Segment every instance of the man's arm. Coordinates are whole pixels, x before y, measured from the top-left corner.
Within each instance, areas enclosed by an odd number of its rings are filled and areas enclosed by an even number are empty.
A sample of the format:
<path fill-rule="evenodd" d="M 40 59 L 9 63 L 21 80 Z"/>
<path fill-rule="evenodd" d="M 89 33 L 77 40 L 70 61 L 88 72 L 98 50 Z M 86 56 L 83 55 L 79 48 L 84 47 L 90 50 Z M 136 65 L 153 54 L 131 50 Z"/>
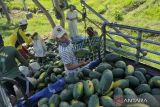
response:
<path fill-rule="evenodd" d="M 70 57 L 70 53 L 69 53 L 65 51 L 64 51 L 61 53 L 60 54 L 61 59 L 68 70 L 73 70 L 82 66 L 87 65 L 85 64 L 89 63 L 89 61 L 85 61 L 83 60 L 78 64 L 74 64 L 72 63 L 72 59 Z"/>
<path fill-rule="evenodd" d="M 68 70 L 72 70 L 83 66 L 89 63 L 89 61 L 82 61 L 78 64 L 65 64 L 65 66 L 66 66 Z"/>
<path fill-rule="evenodd" d="M 15 56 L 21 64 L 29 68 L 32 76 L 33 72 L 33 70 L 30 66 L 27 60 L 25 60 L 23 56 L 16 50 L 16 47 L 15 50 Z"/>
<path fill-rule="evenodd" d="M 15 50 L 15 56 L 21 64 L 28 67 L 29 65 L 28 61 L 24 59 L 24 58 L 16 49 L 15 47 L 14 52 Z"/>

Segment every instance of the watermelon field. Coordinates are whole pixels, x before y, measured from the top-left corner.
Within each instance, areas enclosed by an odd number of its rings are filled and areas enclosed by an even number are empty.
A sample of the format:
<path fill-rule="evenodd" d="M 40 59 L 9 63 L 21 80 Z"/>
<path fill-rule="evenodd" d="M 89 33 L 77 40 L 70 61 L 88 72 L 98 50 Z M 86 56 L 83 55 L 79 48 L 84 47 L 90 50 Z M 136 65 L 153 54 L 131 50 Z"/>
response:
<path fill-rule="evenodd" d="M 101 56 L 101 62 L 90 68 L 81 67 L 72 75 L 66 75 L 63 63 L 58 52 L 58 43 L 53 38 L 53 29 L 45 14 L 36 6 L 32 0 L 24 0 L 27 5 L 28 11 L 32 13 L 32 18 L 28 19 L 28 24 L 27 33 L 32 34 L 37 31 L 44 40 L 47 50 L 47 54 L 42 63 L 39 69 L 36 69 L 33 75 L 29 76 L 29 81 L 33 84 L 35 89 L 33 94 L 26 100 L 21 100 L 23 96 L 19 89 L 17 92 L 17 101 L 14 107 L 160 107 L 160 64 L 156 64 L 142 59 L 138 60 L 142 63 L 147 65 L 147 67 L 135 64 L 125 60 L 124 56 L 134 59 L 135 58 L 120 51 L 113 51 L 107 52 Z M 160 0 L 85 0 L 87 4 L 93 8 L 97 13 L 101 15 L 110 22 L 149 29 L 160 31 Z M 0 16 L 0 33 L 2 34 L 4 41 L 8 41 L 8 37 L 14 33 L 19 26 L 19 20 L 26 18 L 26 12 L 24 8 L 23 0 L 2 0 L 6 5 L 9 10 L 9 13 L 11 17 L 11 23 L 6 23 L 7 19 L 5 15 Z M 79 12 L 78 17 L 78 26 L 79 36 L 87 37 L 86 29 L 84 28 L 91 26 L 96 30 L 100 37 L 102 33 L 100 29 L 87 20 L 83 20 L 82 16 Z M 56 25 L 60 25 L 60 20 L 57 19 L 55 15 L 55 11 L 53 7 L 52 0 L 38 0 L 44 7 L 50 15 Z M 156 42 L 160 42 L 160 35 L 158 34 L 142 33 L 142 37 L 148 40 L 152 40 Z M 103 21 L 90 11 L 87 9 L 86 11 L 89 18 L 98 25 L 102 25 Z M 160 46 L 142 42 L 141 47 L 149 49 L 160 53 Z M 82 13 L 84 8 L 79 0 L 67 0 L 68 4 L 74 4 L 76 7 Z M 146 54 L 146 57 L 155 60 L 160 61 L 160 56 L 144 51 L 143 51 L 138 54 Z M 132 35 L 132 37 L 138 37 L 139 32 L 118 28 L 127 35 Z M 115 40 L 121 42 L 128 43 L 128 41 L 121 37 L 113 36 L 108 34 L 107 39 L 111 36 Z M 120 47 L 128 52 L 136 53 L 136 49 L 131 49 L 133 48 L 122 46 L 124 47 Z M 37 61 L 34 57 L 27 60 L 31 64 Z M 116 47 L 116 43 L 108 41 L 107 45 Z M 30 53 L 34 53 L 32 45 L 29 45 L 28 50 Z M 91 54 L 82 58 L 87 60 L 90 55 L 97 54 L 89 50 Z M 68 24 L 66 20 L 65 28 L 68 34 L 69 32 Z M 103 44 L 99 48 L 104 53 Z M 106 27 L 108 31 L 112 31 L 111 28 Z M 80 51 L 79 54 L 81 55 L 86 53 Z M 133 40 L 134 43 L 138 44 L 136 40 Z M 86 44 L 85 48 L 90 49 Z M 66 16 L 67 9 L 64 12 Z M 148 66 L 152 68 L 148 70 Z M 0 90 L 0 98 L 2 95 Z M 106 50 L 110 50 L 108 47 Z"/>

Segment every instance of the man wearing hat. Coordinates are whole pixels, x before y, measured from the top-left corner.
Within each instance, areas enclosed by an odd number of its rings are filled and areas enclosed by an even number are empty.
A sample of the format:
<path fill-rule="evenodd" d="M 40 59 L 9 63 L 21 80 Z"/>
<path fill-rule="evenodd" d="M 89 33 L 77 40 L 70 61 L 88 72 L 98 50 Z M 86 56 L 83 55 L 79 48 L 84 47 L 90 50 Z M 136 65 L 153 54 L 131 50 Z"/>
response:
<path fill-rule="evenodd" d="M 28 44 L 32 42 L 32 41 L 31 37 L 28 37 L 25 32 L 26 32 L 27 27 L 28 25 L 28 23 L 26 19 L 22 19 L 19 23 L 19 28 L 11 35 L 7 41 L 7 46 L 12 46 L 16 48 L 21 54 L 24 58 L 28 58 L 29 56 L 29 52 L 24 48 L 26 47 L 21 46 L 25 43 L 27 43 Z"/>
<path fill-rule="evenodd" d="M 89 61 L 86 61 L 82 60 L 79 64 L 76 57 L 74 53 L 73 46 L 73 45 L 70 40 L 69 36 L 68 36 L 66 31 L 63 27 L 59 26 L 56 26 L 53 31 L 53 33 L 54 37 L 59 44 L 58 48 L 61 59 L 63 61 L 66 73 L 67 74 L 74 72 L 75 72 L 79 69 L 78 68 L 83 66 L 89 63 Z"/>
<path fill-rule="evenodd" d="M 16 48 L 9 46 L 4 46 L 4 42 L 1 35 L 0 36 L 0 77 L 7 77 L 13 79 L 14 79 L 21 85 L 24 92 L 26 92 L 26 95 L 29 95 L 32 90 L 33 92 L 33 86 L 28 80 L 19 70 L 18 66 L 16 62 L 16 58 L 22 65 L 29 67 L 29 68 L 31 71 L 32 74 L 32 69 L 29 65 L 29 64 L 19 53 L 16 49 Z M 11 95 L 15 95 L 14 89 L 13 88 L 13 84 L 9 82 L 5 82 L 4 85 L 7 90 L 10 96 Z"/>

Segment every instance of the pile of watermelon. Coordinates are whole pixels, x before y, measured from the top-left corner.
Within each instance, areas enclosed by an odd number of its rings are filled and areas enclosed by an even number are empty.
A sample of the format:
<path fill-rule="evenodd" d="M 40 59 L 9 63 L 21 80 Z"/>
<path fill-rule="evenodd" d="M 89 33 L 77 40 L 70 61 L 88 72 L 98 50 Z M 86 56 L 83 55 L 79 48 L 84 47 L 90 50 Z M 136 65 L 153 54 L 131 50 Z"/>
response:
<path fill-rule="evenodd" d="M 63 63 L 60 59 L 60 57 L 58 53 L 57 47 L 57 43 L 53 40 L 51 39 L 45 42 L 45 43 L 47 47 L 47 54 L 44 60 L 43 59 L 43 64 L 42 64 L 40 69 L 39 70 L 35 72 L 34 77 L 37 81 L 36 90 L 37 92 L 41 90 L 51 84 L 52 84 L 58 80 L 58 79 L 63 77 L 64 75 L 64 67 Z M 35 60 L 30 60 L 30 62 L 32 62 Z M 31 49 L 30 51 L 32 51 Z"/>
<path fill-rule="evenodd" d="M 48 73 L 52 72 L 49 78 L 53 79 L 53 83 L 57 78 L 64 77 L 65 78 L 66 84 L 65 89 L 59 93 L 55 94 L 54 93 L 50 99 L 44 98 L 40 99 L 38 102 L 38 106 L 41 107 L 114 107 L 118 106 L 129 107 L 160 107 L 160 100 L 158 97 L 160 94 L 160 76 L 156 76 L 152 77 L 145 68 L 137 68 L 132 65 L 128 65 L 125 61 L 123 61 L 119 55 L 110 53 L 112 54 L 108 54 L 103 58 L 103 62 L 96 67 L 96 68 L 92 70 L 85 68 L 81 69 L 73 75 L 68 76 L 64 76 L 64 73 L 63 75 L 63 71 L 59 71 L 56 76 L 56 74 L 54 68 L 50 71 L 48 68 L 47 72 L 43 72 L 38 79 L 42 82 L 47 81 L 46 76 L 47 78 Z M 132 100 L 132 103 L 129 102 L 128 99 Z M 54 75 L 53 78 L 51 76 L 52 75 Z M 61 75 L 62 76 L 57 76 L 57 75 Z M 138 99 L 140 100 L 135 100 Z"/>

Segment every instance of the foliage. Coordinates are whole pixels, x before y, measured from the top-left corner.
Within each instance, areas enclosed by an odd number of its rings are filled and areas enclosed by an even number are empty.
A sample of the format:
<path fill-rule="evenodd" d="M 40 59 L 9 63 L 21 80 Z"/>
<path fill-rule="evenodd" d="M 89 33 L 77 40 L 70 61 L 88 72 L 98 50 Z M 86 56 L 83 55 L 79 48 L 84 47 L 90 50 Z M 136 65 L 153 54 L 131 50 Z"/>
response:
<path fill-rule="evenodd" d="M 86 0 L 87 4 L 88 4 L 94 9 L 98 12 L 100 13 L 107 19 L 111 22 L 115 22 L 133 26 L 137 26 L 158 30 L 160 30 L 160 1 L 158 0 L 155 3 L 155 0 Z M 31 0 L 26 0 L 27 5 L 30 11 L 34 12 L 33 14 L 33 18 L 29 20 L 29 24 L 28 27 L 27 32 L 32 33 L 36 31 L 42 36 L 50 36 L 52 33 L 52 29 L 46 17 L 43 13 L 36 14 L 36 13 L 38 9 Z M 1 32 L 3 36 L 7 36 L 11 35 L 14 31 L 15 30 L 9 27 L 10 25 L 5 26 L 6 19 L 0 16 L 0 32 Z M 17 9 L 23 10 L 23 5 L 21 1 L 22 0 L 5 0 L 5 2 L 9 8 L 10 10 Z M 39 0 L 46 8 L 50 13 L 54 20 L 57 25 L 59 24 L 59 20 L 56 19 L 55 16 L 52 5 L 51 0 Z M 13 25 L 17 25 L 20 19 L 25 18 L 25 12 L 15 12 L 14 10 L 14 15 L 12 11 L 12 13 Z M 101 20 L 95 15 L 87 9 L 87 16 L 95 22 L 101 26 L 99 23 L 102 23 L 102 20 Z M 79 34 L 84 36 L 86 35 L 85 30 L 84 21 L 82 21 L 78 23 Z M 82 7 L 80 2 L 78 1 L 80 0 L 69 0 L 69 4 L 73 4 L 74 5 L 81 11 L 82 11 Z M 160 41 L 160 35 L 152 36 L 146 33 L 143 37 L 147 39 L 152 39 L 156 41 Z M 160 51 L 158 46 L 142 43 L 143 47 L 157 51 Z M 97 27 L 90 23 L 86 20 L 86 24 L 87 26 L 91 26 L 98 31 L 98 32 L 100 36 L 101 32 Z M 154 59 L 160 59 L 160 57 L 153 54 L 147 53 L 147 57 Z M 142 60 L 143 62 L 158 68 L 160 66 L 149 62 L 145 62 Z M 122 47 L 131 52 L 137 53 L 135 49 L 130 49 L 127 47 Z M 120 40 L 124 42 L 126 42 L 125 40 L 121 38 L 116 36 L 117 37 L 112 37 L 116 40 Z M 128 33 L 137 36 L 137 32 L 126 32 Z M 80 20 L 81 19 L 81 15 L 79 14 L 78 16 Z M 67 28 L 66 28 L 68 32 L 68 23 L 66 23 Z M 121 54 L 125 55 L 126 56 L 127 55 L 121 52 Z M 108 42 L 108 44 L 115 45 L 113 44 Z"/>

